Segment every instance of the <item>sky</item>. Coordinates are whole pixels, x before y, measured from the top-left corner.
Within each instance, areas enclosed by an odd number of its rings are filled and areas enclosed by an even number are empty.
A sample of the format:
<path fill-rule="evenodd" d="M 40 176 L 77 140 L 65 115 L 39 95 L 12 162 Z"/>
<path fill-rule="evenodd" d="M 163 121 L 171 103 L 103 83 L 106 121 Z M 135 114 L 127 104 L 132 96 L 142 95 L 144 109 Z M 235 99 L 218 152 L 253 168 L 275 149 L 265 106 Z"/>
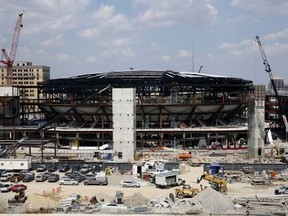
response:
<path fill-rule="evenodd" d="M 51 79 L 102 72 L 129 70 L 166 70 L 198 72 L 201 67 L 200 73 L 233 77 L 250 80 L 257 84 L 268 85 L 269 79 L 255 38 L 258 34 L 274 77 L 282 77 L 288 85 L 288 0 L 138 0 L 6 0 L 0 0 L 0 47 L 10 50 L 14 28 L 19 14 L 24 10 L 23 21 L 15 61 L 28 61 L 36 65 L 42 65 L 51 66 L 50 75 Z"/>

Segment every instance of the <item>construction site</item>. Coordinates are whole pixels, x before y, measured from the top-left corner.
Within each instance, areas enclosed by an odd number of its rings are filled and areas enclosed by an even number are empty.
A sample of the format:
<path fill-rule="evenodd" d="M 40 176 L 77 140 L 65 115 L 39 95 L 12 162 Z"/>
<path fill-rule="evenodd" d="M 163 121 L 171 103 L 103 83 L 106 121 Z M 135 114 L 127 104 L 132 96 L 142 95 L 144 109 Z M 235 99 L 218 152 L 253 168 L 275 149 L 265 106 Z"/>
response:
<path fill-rule="evenodd" d="M 1 168 L 1 191 L 7 192 L 7 196 L 1 196 L 0 203 L 1 213 L 47 213 L 160 214 L 239 215 L 284 215 L 288 212 L 286 191 L 282 189 L 288 178 L 287 159 L 287 96 L 279 95 L 272 76 L 271 69 L 259 38 L 256 37 L 265 68 L 265 73 L 268 73 L 274 91 L 268 95 L 264 85 L 253 85 L 252 81 L 239 78 L 210 75 L 197 72 L 140 70 L 102 72 L 48 80 L 37 84 L 38 98 L 33 100 L 25 100 L 17 94 L 6 96 L 7 89 L 1 91 L 0 161 Z M 12 86 L 12 67 L 16 52 L 17 44 L 10 56 L 3 50 L 5 60 L 0 61 L 7 66 L 7 87 L 11 89 L 10 93 L 17 92 L 26 87 Z M 19 179 L 19 174 L 14 184 L 5 188 L 9 181 L 3 178 L 9 175 L 13 176 L 23 171 L 34 177 L 19 188 L 15 188 Z M 36 182 L 38 172 L 47 172 L 52 167 L 56 167 L 54 171 L 58 176 L 55 181 Z M 90 186 L 89 177 L 96 181 L 99 175 L 107 177 L 109 183 Z M 14 44 L 19 41 L 22 13 L 16 25 Z M 65 185 L 62 181 L 73 181 L 73 185 Z M 86 166 L 90 167 L 87 172 L 83 171 Z M 60 170 L 65 165 L 67 170 Z"/>

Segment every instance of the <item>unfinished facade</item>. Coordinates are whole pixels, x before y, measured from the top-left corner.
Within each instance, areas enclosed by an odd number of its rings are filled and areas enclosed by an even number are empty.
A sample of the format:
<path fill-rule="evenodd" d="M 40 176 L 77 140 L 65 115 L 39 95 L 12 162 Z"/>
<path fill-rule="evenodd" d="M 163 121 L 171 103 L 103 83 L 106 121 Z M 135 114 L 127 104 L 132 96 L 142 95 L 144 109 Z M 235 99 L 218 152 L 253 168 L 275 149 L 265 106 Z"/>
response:
<path fill-rule="evenodd" d="M 247 128 L 243 127 L 247 112 L 247 98 L 253 93 L 254 89 L 252 81 L 236 78 L 202 74 L 189 72 L 161 71 L 120 71 L 114 72 L 100 73 L 81 75 L 68 78 L 49 80 L 38 86 L 40 109 L 44 112 L 47 119 L 53 118 L 86 98 L 110 84 L 111 89 L 104 92 L 94 99 L 72 111 L 58 122 L 58 126 L 65 126 L 56 128 L 60 142 L 69 144 L 76 136 L 73 130 L 77 128 L 77 140 L 80 146 L 86 145 L 91 146 L 100 146 L 106 143 L 113 143 L 113 123 L 112 88 L 135 88 L 136 120 L 136 148 L 160 148 L 164 146 L 179 148 L 192 148 L 201 145 L 209 145 L 213 142 L 225 144 L 232 143 L 246 135 Z"/>

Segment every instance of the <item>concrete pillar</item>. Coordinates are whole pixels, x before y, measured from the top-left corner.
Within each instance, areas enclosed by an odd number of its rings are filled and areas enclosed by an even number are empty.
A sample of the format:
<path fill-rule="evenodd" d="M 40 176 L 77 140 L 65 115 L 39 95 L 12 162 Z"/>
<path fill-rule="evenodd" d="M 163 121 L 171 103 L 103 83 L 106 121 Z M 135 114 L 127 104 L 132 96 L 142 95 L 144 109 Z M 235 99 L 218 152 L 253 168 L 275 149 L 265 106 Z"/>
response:
<path fill-rule="evenodd" d="M 254 158 L 263 157 L 264 153 L 264 149 L 265 129 L 265 86 L 263 85 L 256 85 L 255 88 L 254 95 L 254 99 L 253 97 L 249 99 L 248 110 L 248 154 L 249 156 Z"/>
<path fill-rule="evenodd" d="M 112 101 L 113 121 L 113 149 L 115 153 L 113 157 L 114 161 L 123 162 L 134 161 L 134 158 L 136 150 L 136 103 L 135 101 L 136 93 L 135 89 L 129 88 L 112 88 L 112 97 L 113 103 Z"/>

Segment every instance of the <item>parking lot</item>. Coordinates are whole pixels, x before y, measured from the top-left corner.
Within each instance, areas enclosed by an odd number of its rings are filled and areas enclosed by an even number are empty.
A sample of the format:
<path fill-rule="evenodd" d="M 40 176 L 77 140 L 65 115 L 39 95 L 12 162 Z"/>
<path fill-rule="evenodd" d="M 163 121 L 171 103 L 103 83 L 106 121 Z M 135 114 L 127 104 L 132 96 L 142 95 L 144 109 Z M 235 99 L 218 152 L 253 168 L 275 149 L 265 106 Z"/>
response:
<path fill-rule="evenodd" d="M 174 188 L 166 189 L 162 189 L 156 188 L 154 184 L 140 179 L 136 175 L 132 175 L 129 173 L 121 173 L 117 171 L 108 176 L 108 186 L 90 185 L 86 185 L 82 182 L 77 185 L 59 185 L 59 181 L 55 182 L 38 182 L 34 181 L 25 183 L 27 185 L 26 196 L 28 198 L 23 207 L 27 209 L 54 208 L 58 205 L 59 201 L 70 196 L 72 194 L 80 194 L 82 201 L 88 203 L 93 196 L 105 203 L 109 203 L 114 201 L 116 192 L 121 190 L 124 194 L 124 200 L 127 200 L 137 194 L 137 197 L 142 197 L 142 201 L 146 202 L 157 197 L 169 197 L 170 192 L 174 194 Z M 254 186 L 249 183 L 241 182 L 234 182 L 229 184 L 228 185 L 228 192 L 227 196 L 231 197 L 232 199 L 237 196 L 262 195 L 273 195 L 275 189 L 284 182 L 275 182 L 271 185 L 267 186 Z M 203 172 L 203 167 L 187 167 L 187 169 L 178 176 L 185 179 L 187 184 L 194 188 L 198 188 L 201 187 L 197 183 L 197 178 L 199 178 Z M 6 208 L 8 199 L 11 199 L 15 194 L 11 192 L 0 194 L 0 208 Z M 140 187 L 125 188 L 120 184 L 125 180 L 133 180 L 140 183 Z M 60 178 L 66 174 L 56 170 L 55 174 L 59 174 Z M 209 187 L 209 183 L 203 180 L 201 183 L 205 188 L 205 186 Z M 34 170 L 34 171 L 35 175 L 40 174 Z M 22 184 L 24 182 L 18 182 Z"/>

